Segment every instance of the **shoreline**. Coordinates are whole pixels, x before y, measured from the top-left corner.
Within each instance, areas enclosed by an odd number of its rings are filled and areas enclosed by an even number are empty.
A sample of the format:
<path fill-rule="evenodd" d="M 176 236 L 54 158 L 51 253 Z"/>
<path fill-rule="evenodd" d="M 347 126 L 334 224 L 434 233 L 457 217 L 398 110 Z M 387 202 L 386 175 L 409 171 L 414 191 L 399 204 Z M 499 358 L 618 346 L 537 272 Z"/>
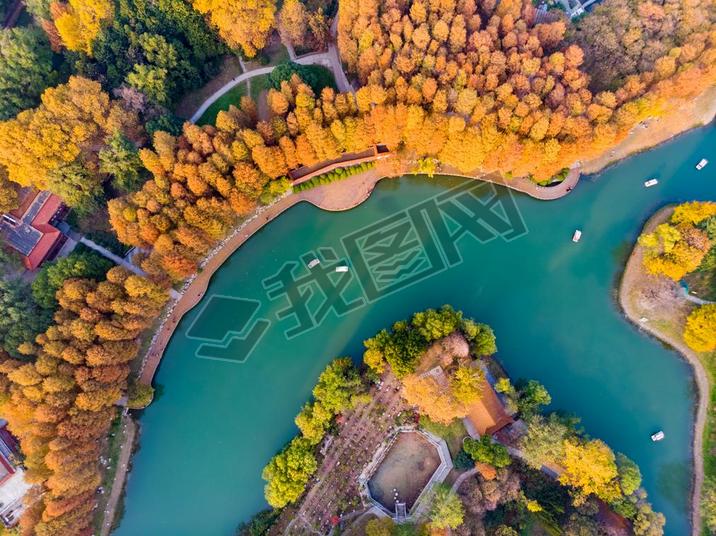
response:
<path fill-rule="evenodd" d="M 636 242 L 628 259 L 618 285 L 618 303 L 627 320 L 641 331 L 665 344 L 678 353 L 680 357 L 690 365 L 696 387 L 695 416 L 692 429 L 693 437 L 692 447 L 693 453 L 692 459 L 693 465 L 691 507 L 692 536 L 700 536 L 702 528 L 700 509 L 702 489 L 704 480 L 703 437 L 707 416 L 710 393 L 710 381 L 698 354 L 692 350 L 678 337 L 659 329 L 649 322 L 640 322 L 645 313 L 638 313 L 631 293 L 638 291 L 639 284 L 656 278 L 645 273 L 642 268 L 643 250 Z M 656 212 L 645 223 L 640 234 L 653 231 L 658 225 L 665 222 L 672 214 L 674 205 L 667 205 Z"/>
<path fill-rule="evenodd" d="M 386 173 L 377 168 L 327 185 L 320 186 L 301 192 L 289 194 L 270 205 L 259 209 L 213 249 L 202 262 L 198 273 L 188 279 L 183 285 L 179 298 L 170 303 L 146 353 L 139 371 L 139 382 L 151 385 L 172 336 L 184 315 L 199 304 L 207 290 L 212 277 L 231 255 L 262 228 L 284 212 L 302 202 L 307 202 L 322 210 L 337 212 L 351 210 L 368 200 L 378 182 L 397 178 L 410 173 L 402 169 L 398 174 Z M 435 176 L 457 176 L 475 180 L 482 180 L 506 187 L 544 201 L 555 200 L 569 194 L 578 183 L 580 176 L 579 169 L 574 168 L 563 182 L 553 187 L 542 187 L 525 178 L 505 179 L 497 174 L 467 175 L 452 169 L 445 169 Z"/>
<path fill-rule="evenodd" d="M 168 311 L 163 318 L 142 361 L 138 376 L 141 382 L 151 385 L 165 350 L 182 317 L 200 302 L 215 271 L 246 241 L 265 225 L 296 204 L 306 201 L 323 210 L 339 212 L 352 209 L 366 201 L 379 181 L 402 176 L 409 173 L 406 169 L 390 173 L 381 173 L 376 168 L 363 174 L 348 178 L 336 183 L 317 187 L 297 194 L 291 194 L 266 207 L 260 209 L 245 221 L 209 253 L 201 264 L 200 272 L 191 277 L 184 283 L 180 297 L 168 305 Z M 572 168 L 563 182 L 551 187 L 540 186 L 524 177 L 505 179 L 497 173 L 484 173 L 464 174 L 455 169 L 443 168 L 440 174 L 487 181 L 521 192 L 540 200 L 555 200 L 569 194 L 577 185 L 582 174 L 594 174 L 599 173 L 641 152 L 652 149 L 696 128 L 707 126 L 716 119 L 716 87 L 712 87 L 695 99 L 685 102 L 668 116 L 657 120 L 657 125 L 649 124 L 647 129 L 635 127 L 628 137 L 610 152 Z M 356 177 L 371 180 L 369 185 L 360 180 L 358 196 L 348 195 Z M 685 116 L 692 119 L 688 128 L 678 127 Z M 264 223 L 254 224 L 261 221 L 259 216 L 265 215 Z M 224 259 L 217 265 L 216 258 Z M 238 236 L 243 232 L 243 239 Z"/>
<path fill-rule="evenodd" d="M 378 182 L 409 173 L 382 173 L 377 168 L 362 174 L 347 178 L 342 181 L 283 197 L 267 207 L 263 207 L 241 224 L 230 236 L 215 247 L 202 262 L 200 271 L 185 282 L 180 296 L 169 303 L 168 308 L 152 338 L 151 344 L 143 356 L 137 380 L 148 385 L 152 384 L 167 347 L 182 318 L 202 300 L 215 273 L 234 252 L 267 224 L 295 205 L 305 201 L 325 211 L 345 211 L 357 207 L 369 198 Z M 453 170 L 444 169 L 440 175 L 450 175 L 491 182 L 523 193 L 540 200 L 556 200 L 569 194 L 578 184 L 581 174 L 596 174 L 622 161 L 643 151 L 649 150 L 695 128 L 706 126 L 716 118 L 716 88 L 711 89 L 691 103 L 691 110 L 697 108 L 697 103 L 704 98 L 710 99 L 708 109 L 688 128 L 666 133 L 662 123 L 657 142 L 629 150 L 630 136 L 613 151 L 620 156 L 613 159 L 607 154 L 587 162 L 582 167 L 573 168 L 562 183 L 551 187 L 540 186 L 525 178 L 505 179 L 496 173 L 465 175 Z M 697 373 L 699 369 L 705 374 L 696 356 L 696 367 L 683 352 L 679 352 L 693 367 L 700 406 L 694 424 L 694 490 L 692 498 L 692 526 L 694 536 L 699 536 L 701 526 L 700 507 L 701 490 L 703 482 L 703 454 L 701 448 L 696 449 L 696 445 L 702 446 L 708 390 L 708 379 L 704 392 Z M 621 286 L 625 279 L 629 262 L 621 276 L 619 302 L 628 319 L 633 322 L 626 312 L 622 302 Z M 635 256 L 633 250 L 629 261 Z M 658 335 L 650 333 L 660 340 Z"/>

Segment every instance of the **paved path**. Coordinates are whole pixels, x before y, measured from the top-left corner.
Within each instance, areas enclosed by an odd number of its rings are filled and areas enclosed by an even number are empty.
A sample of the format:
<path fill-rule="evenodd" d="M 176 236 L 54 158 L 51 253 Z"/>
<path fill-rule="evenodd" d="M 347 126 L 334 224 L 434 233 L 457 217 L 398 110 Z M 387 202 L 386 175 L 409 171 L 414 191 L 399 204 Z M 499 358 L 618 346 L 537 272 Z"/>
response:
<path fill-rule="evenodd" d="M 215 103 L 223 95 L 236 86 L 255 77 L 268 74 L 274 69 L 274 65 L 251 70 L 245 72 L 228 82 L 207 99 L 191 117 L 190 121 L 196 123 L 211 105 Z M 309 65 L 320 64 L 330 68 L 332 67 L 330 54 L 327 52 L 307 55 L 296 59 L 296 63 L 304 65 Z"/>
<path fill-rule="evenodd" d="M 355 92 L 343 70 L 336 44 L 331 41 L 328 52 L 322 52 L 296 57 L 295 51 L 290 44 L 284 44 L 288 51 L 291 61 L 304 65 L 311 65 L 320 64 L 332 70 L 339 92 Z M 227 83 L 210 96 L 199 108 L 189 120 L 195 124 L 210 106 L 230 90 L 236 86 L 255 77 L 269 74 L 275 66 L 268 66 L 244 72 Z M 335 17 L 331 29 L 331 34 L 334 39 L 337 26 L 337 17 Z M 245 70 L 245 64 L 240 59 L 243 70 Z"/>
<path fill-rule="evenodd" d="M 689 293 L 687 289 L 681 286 L 683 295 L 686 300 L 699 305 L 705 305 L 712 304 L 716 303 L 716 302 L 700 298 Z"/>
<path fill-rule="evenodd" d="M 81 235 L 78 240 L 79 242 L 96 251 L 116 264 L 124 267 L 136 274 L 142 276 L 146 276 L 146 274 L 137 266 L 113 253 L 107 249 L 100 245 Z"/>
<path fill-rule="evenodd" d="M 133 419 L 127 415 L 123 415 L 121 425 L 125 431 L 124 440 L 122 444 L 119 456 L 115 463 L 118 464 L 115 475 L 110 494 L 106 507 L 102 526 L 100 532 L 100 536 L 109 536 L 116 514 L 117 506 L 122 495 L 124 486 L 126 479 L 128 466 L 133 448 L 134 440 L 137 430 L 136 425 Z"/>
<path fill-rule="evenodd" d="M 697 388 L 697 398 L 696 417 L 694 423 L 693 445 L 694 469 L 693 485 L 691 501 L 691 513 L 692 535 L 697 536 L 701 535 L 701 520 L 700 509 L 702 489 L 704 480 L 703 451 L 703 439 L 708 409 L 710 394 L 710 385 L 708 376 L 702 364 L 699 356 L 685 344 L 681 338 L 672 335 L 668 332 L 660 330 L 653 323 L 639 321 L 644 315 L 642 311 L 638 311 L 635 303 L 631 296 L 633 290 L 644 275 L 642 267 L 643 257 L 642 247 L 636 244 L 626 266 L 619 289 L 619 303 L 627 318 L 640 329 L 645 331 L 661 341 L 665 342 L 680 353 L 692 367 Z M 673 206 L 667 206 L 655 213 L 647 222 L 642 232 L 651 232 L 660 224 L 668 220 L 673 212 Z"/>
<path fill-rule="evenodd" d="M 464 482 L 466 480 L 470 477 L 476 475 L 478 471 L 474 466 L 473 468 L 461 474 L 456 480 L 453 484 L 451 488 L 453 492 L 457 492 L 457 491 Z"/>

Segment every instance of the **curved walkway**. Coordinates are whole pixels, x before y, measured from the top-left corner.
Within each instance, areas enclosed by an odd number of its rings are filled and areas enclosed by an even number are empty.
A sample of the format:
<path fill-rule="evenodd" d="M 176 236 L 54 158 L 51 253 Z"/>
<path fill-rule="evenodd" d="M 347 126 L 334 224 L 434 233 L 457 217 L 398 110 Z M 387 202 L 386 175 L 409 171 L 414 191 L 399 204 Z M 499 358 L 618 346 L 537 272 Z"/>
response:
<path fill-rule="evenodd" d="M 236 86 L 255 77 L 270 74 L 275 66 L 269 66 L 248 71 L 234 78 L 219 89 L 207 99 L 191 117 L 189 121 L 196 123 L 207 110 L 214 103 L 227 92 Z M 321 64 L 330 68 L 332 67 L 329 52 L 324 52 L 307 55 L 296 59 L 295 62 L 304 65 Z"/>
<path fill-rule="evenodd" d="M 297 57 L 292 47 L 287 46 L 291 61 L 303 65 L 311 65 L 320 64 L 330 69 L 333 73 L 339 91 L 343 93 L 354 91 L 343 70 L 336 44 L 331 42 L 326 52 L 320 52 Z M 224 85 L 208 98 L 190 118 L 191 122 L 196 123 L 211 105 L 215 103 L 223 95 L 236 86 L 255 77 L 269 74 L 276 66 L 268 66 L 244 72 Z M 331 26 L 331 35 L 335 36 L 337 17 L 334 17 L 334 22 Z"/>
<path fill-rule="evenodd" d="M 181 292 L 172 291 L 173 303 L 169 306 L 151 342 L 140 369 L 139 380 L 150 386 L 165 350 L 181 318 L 201 301 L 216 270 L 246 241 L 264 226 L 288 209 L 301 202 L 306 201 L 321 209 L 329 211 L 343 211 L 351 209 L 361 204 L 369 198 L 376 184 L 383 179 L 390 180 L 378 169 L 374 168 L 364 173 L 347 178 L 341 181 L 286 196 L 269 206 L 260 209 L 208 254 L 201 266 L 201 271 L 186 282 Z M 576 184 L 579 178 L 578 170 L 574 170 L 567 179 L 557 186 L 547 188 L 538 186 L 527 179 L 514 179 L 507 182 L 497 174 L 476 176 L 460 175 L 467 178 L 489 181 L 517 190 L 542 200 L 553 200 L 568 194 Z M 451 169 L 445 169 L 443 174 L 452 175 Z"/>
<path fill-rule="evenodd" d="M 645 316 L 649 312 L 638 311 L 633 295 L 639 283 L 645 276 L 642 267 L 643 253 L 641 248 L 637 243 L 628 261 L 619 288 L 619 303 L 627 318 L 638 327 L 677 350 L 692 367 L 697 388 L 696 418 L 694 422 L 693 439 L 694 477 L 691 503 L 692 535 L 697 536 L 701 534 L 701 520 L 700 509 L 702 488 L 704 480 L 703 453 L 703 438 L 708 409 L 710 390 L 709 378 L 701 362 L 699 355 L 689 348 L 680 337 L 659 328 Z M 646 223 L 642 232 L 651 232 L 670 217 L 674 206 L 667 206 L 655 213 Z"/>

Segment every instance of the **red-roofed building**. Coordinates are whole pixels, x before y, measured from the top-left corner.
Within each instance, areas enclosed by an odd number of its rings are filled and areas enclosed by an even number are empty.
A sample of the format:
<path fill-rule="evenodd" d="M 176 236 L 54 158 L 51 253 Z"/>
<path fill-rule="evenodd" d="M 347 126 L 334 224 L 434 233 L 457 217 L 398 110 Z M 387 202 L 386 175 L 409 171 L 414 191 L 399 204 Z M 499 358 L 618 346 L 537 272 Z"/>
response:
<path fill-rule="evenodd" d="M 21 205 L 16 209 L 0 217 L 0 234 L 7 245 L 17 251 L 22 257 L 23 263 L 28 270 L 35 270 L 46 260 L 52 259 L 60 249 L 66 240 L 65 235 L 58 229 L 58 225 L 66 214 L 67 209 L 58 196 L 46 191 L 38 191 L 26 189 L 21 194 Z"/>

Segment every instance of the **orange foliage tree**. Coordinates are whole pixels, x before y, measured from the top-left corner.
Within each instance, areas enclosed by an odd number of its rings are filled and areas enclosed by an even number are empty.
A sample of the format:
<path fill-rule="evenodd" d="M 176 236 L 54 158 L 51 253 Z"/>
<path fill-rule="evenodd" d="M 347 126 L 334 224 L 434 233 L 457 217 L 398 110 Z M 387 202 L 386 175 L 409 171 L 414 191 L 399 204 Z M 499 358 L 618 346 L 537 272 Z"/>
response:
<path fill-rule="evenodd" d="M 166 293 L 152 283 L 119 266 L 107 271 L 105 281 L 69 279 L 57 293 L 59 305 L 54 324 L 37 337 L 37 345 L 25 345 L 24 350 L 34 355 L 34 362 L 28 363 L 7 359 L 0 363 L 0 385 L 4 394 L 1 408 L 13 434 L 18 437 L 24 454 L 27 480 L 43 491 L 22 521 L 23 531 L 41 536 L 89 534 L 95 503 L 95 493 L 101 479 L 98 461 L 101 439 L 106 436 L 115 414 L 115 405 L 126 390 L 130 361 L 137 355 L 139 333 L 151 325 L 166 300 Z"/>

